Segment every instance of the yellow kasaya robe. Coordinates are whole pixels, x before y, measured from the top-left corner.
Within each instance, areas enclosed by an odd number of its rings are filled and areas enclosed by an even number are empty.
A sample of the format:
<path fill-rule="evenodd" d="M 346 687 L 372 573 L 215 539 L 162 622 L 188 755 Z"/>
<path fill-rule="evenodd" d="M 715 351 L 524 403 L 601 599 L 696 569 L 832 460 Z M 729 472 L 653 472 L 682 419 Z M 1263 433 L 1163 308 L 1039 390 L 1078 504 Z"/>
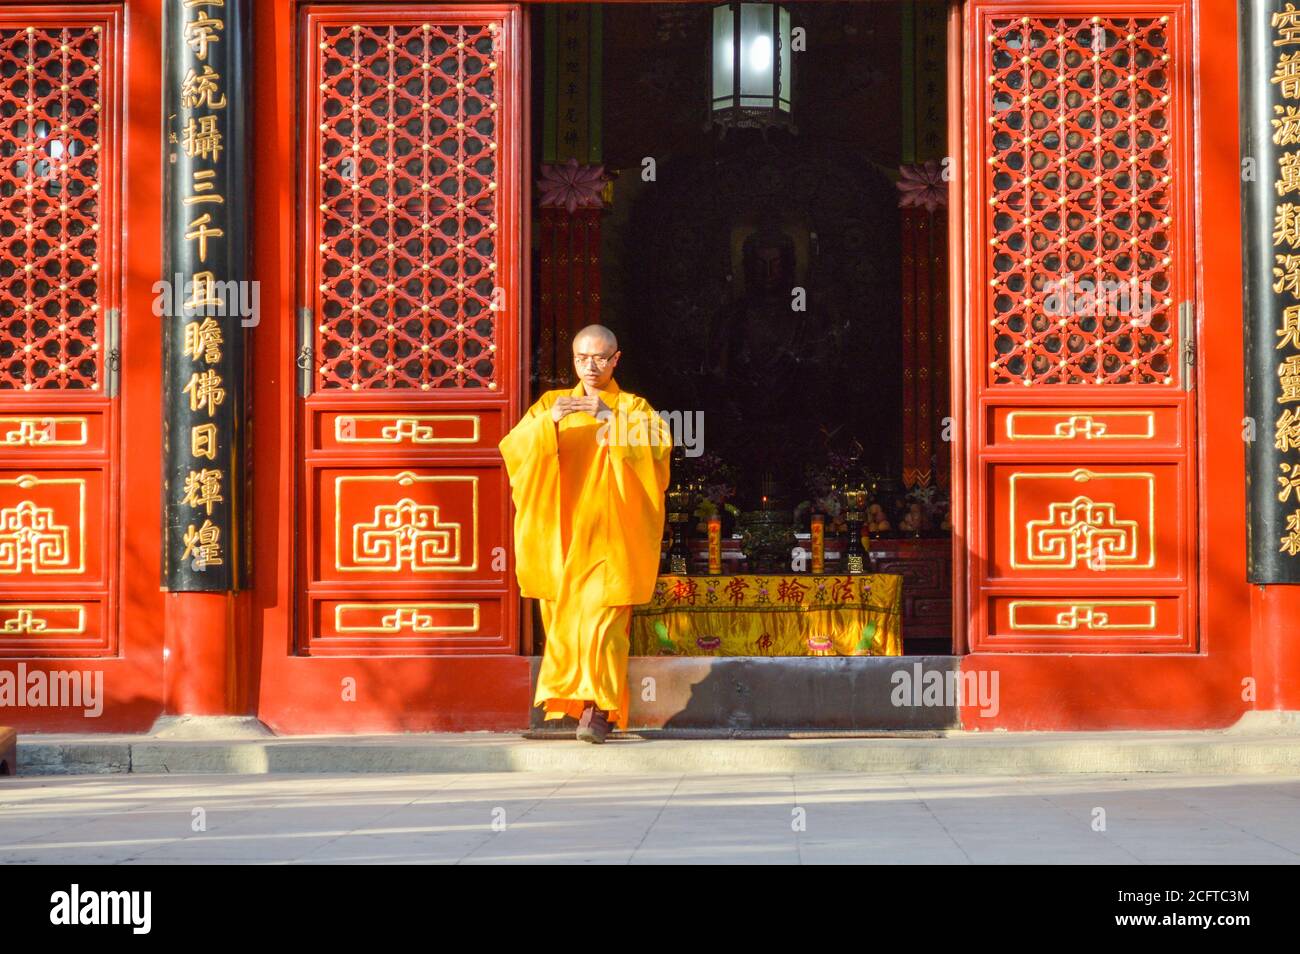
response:
<path fill-rule="evenodd" d="M 666 424 L 642 397 L 621 391 L 613 379 L 600 397 L 614 413 L 606 423 L 585 412 L 571 413 L 555 424 L 550 409 L 560 396 L 584 397 L 584 385 L 545 392 L 499 444 L 509 477 L 515 509 L 514 533 L 516 572 L 522 595 L 539 599 L 546 640 L 534 703 L 545 707 L 545 720 L 581 715 L 585 700 L 610 713 L 609 720 L 625 730 L 628 725 L 627 657 L 632 606 L 647 602 L 655 590 L 665 516 L 664 493 L 669 482 L 671 435 Z"/>

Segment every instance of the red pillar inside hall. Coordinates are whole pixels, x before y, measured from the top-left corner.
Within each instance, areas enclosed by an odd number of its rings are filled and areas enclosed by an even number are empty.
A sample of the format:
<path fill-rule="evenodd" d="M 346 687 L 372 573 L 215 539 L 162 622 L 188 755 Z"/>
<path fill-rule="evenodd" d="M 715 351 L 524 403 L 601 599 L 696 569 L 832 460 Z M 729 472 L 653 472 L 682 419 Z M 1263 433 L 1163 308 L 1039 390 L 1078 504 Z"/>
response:
<path fill-rule="evenodd" d="M 542 13 L 543 53 L 541 160 L 537 185 L 537 218 L 539 229 L 539 311 L 537 365 L 538 391 L 567 386 L 572 382 L 572 336 L 580 327 L 601 321 L 601 221 L 611 195 L 602 158 L 602 16 L 599 4 L 548 5 Z"/>
<path fill-rule="evenodd" d="M 903 458 L 900 470 L 905 488 L 949 485 L 950 469 L 948 310 L 948 220 L 950 161 L 947 157 L 948 72 L 957 68 L 948 61 L 948 14 L 939 4 L 902 4 L 903 146 L 898 178 L 902 300 Z"/>

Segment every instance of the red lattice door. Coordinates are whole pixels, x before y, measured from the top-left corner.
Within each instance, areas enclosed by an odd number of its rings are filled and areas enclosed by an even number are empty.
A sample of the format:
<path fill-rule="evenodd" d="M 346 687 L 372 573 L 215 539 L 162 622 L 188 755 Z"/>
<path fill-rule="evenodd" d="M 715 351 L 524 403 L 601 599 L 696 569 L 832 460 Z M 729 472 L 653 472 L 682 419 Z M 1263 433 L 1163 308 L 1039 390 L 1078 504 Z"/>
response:
<path fill-rule="evenodd" d="M 517 651 L 518 601 L 508 558 L 508 485 L 496 445 L 518 413 L 519 144 L 521 75 L 516 50 L 519 13 L 513 6 L 311 6 L 304 11 L 305 69 L 302 181 L 306 212 L 299 364 L 303 399 L 299 651 L 306 654 L 407 655 Z"/>
<path fill-rule="evenodd" d="M 117 326 L 120 302 L 117 160 L 119 153 L 120 13 L 114 6 L 54 7 L 0 11 L 0 658 L 112 656 L 118 652 L 119 499 Z"/>
<path fill-rule="evenodd" d="M 1197 602 L 1194 362 L 1193 176 L 1190 8 L 1185 3 L 974 3 L 967 10 L 969 297 L 967 337 L 969 584 L 972 650 L 1167 651 L 1196 649 Z"/>

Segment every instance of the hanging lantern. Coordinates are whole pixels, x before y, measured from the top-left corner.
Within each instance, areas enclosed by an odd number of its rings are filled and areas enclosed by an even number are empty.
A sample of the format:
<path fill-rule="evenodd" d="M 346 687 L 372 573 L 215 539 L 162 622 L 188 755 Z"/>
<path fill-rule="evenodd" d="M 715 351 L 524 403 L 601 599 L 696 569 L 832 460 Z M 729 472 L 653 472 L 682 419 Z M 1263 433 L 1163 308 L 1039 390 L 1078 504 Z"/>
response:
<path fill-rule="evenodd" d="M 738 2 L 714 6 L 713 14 L 712 121 L 727 127 L 791 126 L 791 22 L 789 10 L 777 4 Z"/>

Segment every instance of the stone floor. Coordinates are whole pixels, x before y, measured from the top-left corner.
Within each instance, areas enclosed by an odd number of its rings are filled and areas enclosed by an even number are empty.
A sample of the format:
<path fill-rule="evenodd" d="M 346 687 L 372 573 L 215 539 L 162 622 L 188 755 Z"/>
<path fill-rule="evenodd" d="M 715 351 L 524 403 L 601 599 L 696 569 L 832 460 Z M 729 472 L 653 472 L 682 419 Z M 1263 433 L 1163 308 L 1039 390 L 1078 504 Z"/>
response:
<path fill-rule="evenodd" d="M 915 774 L 592 775 L 565 773 L 473 773 L 468 774 L 144 775 L 0 778 L 0 863 L 154 864 L 239 863 L 954 863 L 1300 863 L 1300 776 L 1085 775 L 1025 777 Z"/>

